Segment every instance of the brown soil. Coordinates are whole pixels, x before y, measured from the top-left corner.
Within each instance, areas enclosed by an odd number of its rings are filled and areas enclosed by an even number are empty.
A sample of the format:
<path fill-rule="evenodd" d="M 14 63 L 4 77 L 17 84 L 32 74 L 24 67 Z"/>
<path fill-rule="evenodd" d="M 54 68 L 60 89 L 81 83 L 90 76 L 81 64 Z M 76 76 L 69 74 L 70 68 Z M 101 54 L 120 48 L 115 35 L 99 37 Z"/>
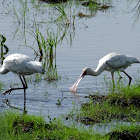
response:
<path fill-rule="evenodd" d="M 109 133 L 110 137 L 110 140 L 138 140 L 140 137 L 140 132 L 138 133 L 126 131 L 122 131 L 124 132 L 111 132 Z"/>

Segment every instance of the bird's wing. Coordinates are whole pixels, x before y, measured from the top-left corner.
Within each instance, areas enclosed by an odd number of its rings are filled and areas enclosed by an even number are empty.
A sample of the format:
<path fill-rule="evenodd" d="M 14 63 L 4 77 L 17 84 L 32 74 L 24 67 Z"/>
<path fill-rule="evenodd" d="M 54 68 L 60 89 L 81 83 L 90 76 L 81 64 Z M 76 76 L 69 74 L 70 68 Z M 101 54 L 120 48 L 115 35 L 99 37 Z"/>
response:
<path fill-rule="evenodd" d="M 26 63 L 25 67 L 27 71 L 30 71 L 32 73 L 44 73 L 45 71 L 43 67 L 42 68 L 42 63 L 37 61 L 31 61 L 27 63 Z"/>
<path fill-rule="evenodd" d="M 117 70 L 117 69 L 124 68 L 124 69 L 127 68 L 130 64 L 128 60 L 127 62 L 127 57 L 123 55 L 117 55 L 115 56 L 114 56 L 106 61 L 106 64 L 110 67 Z"/>
<path fill-rule="evenodd" d="M 26 69 L 26 63 L 12 60 L 7 62 L 7 66 L 9 70 L 10 71 L 17 74 L 23 74 L 26 73 L 24 74 L 29 73 L 29 70 Z"/>

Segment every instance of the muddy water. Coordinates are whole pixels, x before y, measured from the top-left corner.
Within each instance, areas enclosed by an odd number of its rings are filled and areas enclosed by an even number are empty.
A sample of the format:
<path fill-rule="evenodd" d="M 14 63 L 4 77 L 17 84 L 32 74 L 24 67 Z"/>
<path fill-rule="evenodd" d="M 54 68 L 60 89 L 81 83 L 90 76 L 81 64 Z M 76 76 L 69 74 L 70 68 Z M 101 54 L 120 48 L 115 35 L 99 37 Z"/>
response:
<path fill-rule="evenodd" d="M 73 108 L 73 103 L 77 105 L 85 101 L 84 95 L 93 94 L 97 93 L 104 94 L 108 92 L 108 87 L 107 87 L 103 78 L 106 74 L 106 79 L 109 83 L 111 79 L 110 73 L 104 72 L 98 77 L 93 77 L 87 76 L 80 84 L 78 88 L 77 94 L 70 93 L 69 88 L 75 81 L 78 77 L 84 67 L 90 67 L 94 69 L 96 68 L 99 59 L 105 55 L 111 52 L 119 52 L 123 54 L 129 54 L 136 57 L 140 60 L 140 42 L 139 38 L 140 34 L 140 24 L 139 20 L 135 21 L 136 9 L 132 11 L 132 10 L 136 3 L 131 4 L 127 1 L 113 1 L 110 3 L 113 7 L 105 11 L 98 11 L 94 17 L 88 18 L 82 18 L 76 17 L 75 24 L 75 30 L 71 32 L 69 30 L 65 39 L 57 45 L 56 55 L 56 59 L 57 69 L 58 74 L 61 78 L 57 81 L 47 82 L 49 81 L 43 80 L 39 83 L 31 82 L 33 83 L 28 82 L 27 97 L 26 103 L 26 107 L 28 114 L 37 114 L 45 116 L 47 121 L 49 115 L 51 118 L 58 117 L 67 113 Z M 25 37 L 23 33 L 23 24 L 18 22 L 18 18 L 13 10 L 13 6 L 20 17 L 22 16 L 20 8 L 21 8 L 21 3 L 14 1 L 6 1 L 0 4 L 0 9 L 2 9 L 0 15 L 0 33 L 4 35 L 7 40 L 5 44 L 9 47 L 9 51 L 7 55 L 18 52 L 24 54 L 29 55 L 33 60 L 35 57 L 33 50 L 25 46 Z M 52 9 L 46 6 L 43 7 L 44 3 L 32 3 L 28 2 L 29 11 L 26 16 L 26 28 L 31 29 L 35 28 L 32 17 L 36 17 L 36 20 L 46 21 L 52 19 L 45 16 L 45 11 L 47 14 L 51 14 L 55 13 L 53 7 Z M 9 108 L 5 103 L 5 100 L 8 99 L 11 105 L 16 107 L 23 108 L 23 90 L 19 91 L 14 91 L 9 95 L 0 95 L 0 113 Z M 11 85 L 17 84 L 20 85 L 19 77 L 11 73 L 9 73 L 1 76 L 0 80 L 6 85 L 6 88 Z M 139 77 L 139 72 L 140 66 L 136 64 L 126 70 L 132 77 L 134 82 L 135 78 Z M 29 46 L 34 46 L 35 49 L 38 49 L 36 44 L 33 45 L 34 39 L 31 35 L 26 32 L 26 44 Z M 43 22 L 39 24 L 42 32 L 43 32 L 49 27 L 48 23 Z M 79 8 L 74 14 L 78 14 L 78 11 L 84 10 L 83 12 L 89 13 L 85 8 Z M 127 83 L 128 81 L 127 77 L 122 74 L 123 80 Z M 70 43 L 70 33 L 72 33 L 72 43 Z M 59 99 L 60 102 L 62 99 L 61 106 L 57 105 Z M 20 19 L 21 23 L 23 21 Z"/>

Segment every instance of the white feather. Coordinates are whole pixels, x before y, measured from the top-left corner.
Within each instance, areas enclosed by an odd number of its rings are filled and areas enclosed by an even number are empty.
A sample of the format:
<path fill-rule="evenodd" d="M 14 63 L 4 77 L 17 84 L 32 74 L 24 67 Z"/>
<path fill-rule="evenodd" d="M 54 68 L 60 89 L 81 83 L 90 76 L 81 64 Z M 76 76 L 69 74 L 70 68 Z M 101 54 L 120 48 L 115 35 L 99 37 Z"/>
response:
<path fill-rule="evenodd" d="M 41 62 L 36 61 L 32 61 L 28 56 L 21 54 L 12 54 L 8 56 L 7 56 L 3 62 L 3 64 L 0 70 L 1 75 L 2 74 L 5 74 L 10 71 L 16 74 L 21 75 L 30 75 L 36 73 L 44 73 L 45 71 L 42 66 Z"/>
<path fill-rule="evenodd" d="M 129 86 L 130 84 L 132 79 L 124 70 L 129 66 L 134 63 L 140 63 L 135 57 L 131 57 L 126 55 L 122 55 L 118 53 L 111 53 L 109 54 L 108 54 L 99 60 L 99 63 L 96 69 L 95 70 L 91 70 L 93 69 L 87 67 L 83 69 L 82 73 L 78 79 L 70 89 L 70 91 L 75 92 L 76 92 L 78 85 L 82 79 L 85 75 L 97 76 L 101 74 L 103 71 L 107 71 L 111 72 L 113 84 L 114 87 L 114 76 L 113 76 L 115 71 L 119 71 L 123 72 L 128 76 L 129 80 Z"/>

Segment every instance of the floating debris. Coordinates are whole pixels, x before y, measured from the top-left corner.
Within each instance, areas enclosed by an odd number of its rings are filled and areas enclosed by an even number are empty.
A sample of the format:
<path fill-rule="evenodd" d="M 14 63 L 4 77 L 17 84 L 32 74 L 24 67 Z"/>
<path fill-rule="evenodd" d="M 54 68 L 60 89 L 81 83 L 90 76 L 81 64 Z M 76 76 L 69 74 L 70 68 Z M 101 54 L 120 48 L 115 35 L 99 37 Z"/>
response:
<path fill-rule="evenodd" d="M 90 17 L 94 15 L 87 15 L 81 12 L 79 12 L 77 16 L 81 18 L 86 17 Z"/>
<path fill-rule="evenodd" d="M 86 1 L 88 2 L 83 2 L 82 5 L 84 6 L 88 6 L 92 4 L 93 5 L 101 5 L 101 3 L 98 3 L 94 1 Z"/>

